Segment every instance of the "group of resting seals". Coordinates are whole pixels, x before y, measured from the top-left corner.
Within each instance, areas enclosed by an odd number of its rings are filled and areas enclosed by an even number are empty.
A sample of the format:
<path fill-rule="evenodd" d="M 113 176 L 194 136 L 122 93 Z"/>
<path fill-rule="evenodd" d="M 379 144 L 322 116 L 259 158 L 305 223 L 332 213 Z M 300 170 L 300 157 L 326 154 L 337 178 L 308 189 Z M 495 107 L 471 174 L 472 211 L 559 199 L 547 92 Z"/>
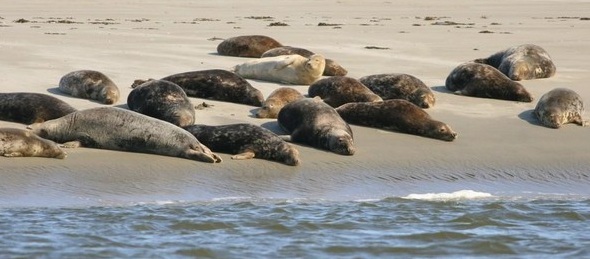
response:
<path fill-rule="evenodd" d="M 159 80 L 137 80 L 127 99 L 129 110 L 115 107 L 103 107 L 78 111 L 61 100 L 44 94 L 26 93 L 0 93 L 0 119 L 28 124 L 29 131 L 7 128 L 0 129 L 0 156 L 37 156 L 63 158 L 67 155 L 56 142 L 65 147 L 80 146 L 165 155 L 212 163 L 221 162 L 221 158 L 213 152 L 233 153 L 232 159 L 262 158 L 296 166 L 300 163 L 298 150 L 284 140 L 312 146 L 343 155 L 353 155 L 355 151 L 353 133 L 348 123 L 379 128 L 450 141 L 458 136 L 447 124 L 433 119 L 421 108 L 431 108 L 435 104 L 434 94 L 418 79 L 408 74 L 377 74 L 354 79 L 341 74 L 321 79 L 315 68 L 327 65 L 323 56 L 292 47 L 285 47 L 263 38 L 263 42 L 235 45 L 259 36 L 230 38 L 218 46 L 219 54 L 262 58 L 235 67 L 236 73 L 220 69 L 186 72 L 165 77 Z M 529 44 L 508 49 L 497 53 L 486 59 L 480 59 L 460 65 L 451 72 L 446 81 L 447 89 L 463 95 L 531 102 L 533 97 L 515 80 L 549 77 L 555 73 L 555 67 L 546 52 L 537 46 Z M 261 107 L 256 116 L 260 118 L 277 118 L 277 124 L 290 135 L 279 136 L 268 130 L 252 124 L 237 124 L 214 126 L 195 124 L 195 113 L 188 96 L 236 102 Z M 557 88 L 541 96 L 533 113 L 544 126 L 555 128 L 570 122 L 584 126 L 589 124 L 582 119 L 583 105 L 581 97 L 571 89 Z M 59 90 L 75 97 L 91 99 L 107 104 L 117 103 L 119 91 L 110 79 L 98 71 L 81 70 L 66 74 L 60 81 Z M 244 74 L 249 69 L 258 74 L 263 66 L 271 72 L 266 80 L 294 84 L 309 84 L 308 98 L 292 88 L 280 87 L 264 101 L 261 93 L 240 76 L 240 69 Z M 317 72 L 311 78 L 297 74 L 292 65 Z M 119 127 L 116 135 L 104 129 L 105 125 Z M 300 54 L 281 56 L 292 51 Z M 289 73 L 276 72 L 286 68 Z"/>
<path fill-rule="evenodd" d="M 551 77 L 556 73 L 556 68 L 549 54 L 541 47 L 531 44 L 523 44 L 500 51 L 486 58 L 482 58 L 461 64 L 451 71 L 445 82 L 446 88 L 460 95 L 526 102 L 532 102 L 534 98 L 525 88 L 522 84 L 516 81 Z M 559 128 L 562 124 L 573 123 L 584 126 L 589 124 L 581 118 L 584 111 L 582 98 L 573 90 L 565 88 L 556 88 L 544 94 L 538 101 L 533 113 L 534 117 L 544 126 L 552 128 Z"/>

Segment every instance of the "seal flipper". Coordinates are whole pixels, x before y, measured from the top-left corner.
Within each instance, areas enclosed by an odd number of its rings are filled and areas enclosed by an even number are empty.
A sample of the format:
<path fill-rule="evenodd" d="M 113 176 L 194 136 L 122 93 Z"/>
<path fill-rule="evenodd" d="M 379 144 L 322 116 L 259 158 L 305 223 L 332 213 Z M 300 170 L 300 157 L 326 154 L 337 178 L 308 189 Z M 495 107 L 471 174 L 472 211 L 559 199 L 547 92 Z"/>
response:
<path fill-rule="evenodd" d="M 274 69 L 276 70 L 280 70 L 285 68 L 289 66 L 295 62 L 295 59 L 290 57 L 286 57 L 288 58 L 285 58 L 284 62 L 279 63 L 275 65 Z"/>
<path fill-rule="evenodd" d="M 82 146 L 82 144 L 81 142 L 76 140 L 77 141 L 71 141 L 63 143 L 64 144 L 60 144 L 57 146 L 64 148 L 77 148 Z"/>
<path fill-rule="evenodd" d="M 4 153 L 3 156 L 6 157 L 23 157 L 24 155 L 20 152 L 12 152 L 10 153 Z"/>
<path fill-rule="evenodd" d="M 255 157 L 255 153 L 251 151 L 245 151 L 245 152 L 231 156 L 231 159 L 238 160 L 242 160 L 251 159 Z"/>

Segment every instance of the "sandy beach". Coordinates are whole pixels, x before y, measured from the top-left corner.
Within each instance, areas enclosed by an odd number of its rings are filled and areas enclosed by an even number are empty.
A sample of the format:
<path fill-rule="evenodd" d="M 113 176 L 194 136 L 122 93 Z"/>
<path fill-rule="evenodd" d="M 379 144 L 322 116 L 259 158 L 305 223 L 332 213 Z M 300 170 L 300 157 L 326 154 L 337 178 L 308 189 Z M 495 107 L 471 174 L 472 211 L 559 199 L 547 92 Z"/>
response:
<path fill-rule="evenodd" d="M 300 145 L 302 165 L 294 167 L 259 159 L 232 161 L 229 154 L 220 154 L 224 161 L 219 165 L 163 156 L 83 148 L 69 149 L 67 159 L 27 158 L 0 158 L 0 206 L 36 206 L 118 204 L 175 200 L 206 200 L 230 197 L 285 198 L 366 199 L 439 191 L 470 189 L 500 193 L 521 190 L 535 191 L 567 188 L 565 192 L 588 194 L 590 161 L 589 128 L 570 124 L 556 130 L 540 126 L 531 114 L 539 97 L 554 88 L 565 87 L 574 90 L 590 103 L 589 81 L 590 1 L 455 1 L 451 3 L 438 1 L 276 1 L 272 3 L 236 1 L 69 1 L 4 1 L 0 15 L 0 92 L 37 92 L 55 96 L 79 109 L 104 106 L 97 102 L 65 95 L 56 90 L 59 79 L 68 72 L 83 69 L 98 70 L 110 77 L 119 87 L 123 98 L 113 106 L 124 107 L 134 79 L 159 78 L 176 73 L 217 68 L 226 69 L 249 59 L 217 55 L 216 48 L 222 39 L 242 35 L 260 34 L 272 37 L 285 45 L 303 47 L 331 58 L 348 70 L 348 76 L 356 78 L 376 73 L 406 73 L 416 76 L 433 89 L 437 99 L 435 106 L 426 110 L 433 118 L 448 123 L 459 135 L 457 140 L 449 142 L 352 125 L 357 151 L 354 156 L 343 156 Z M 557 69 L 555 77 L 520 82 L 536 97 L 532 103 L 526 103 L 458 96 L 445 89 L 444 82 L 450 71 L 462 62 L 485 57 L 509 47 L 527 43 L 542 46 L 552 57 Z M 191 97 L 195 105 L 205 102 L 213 106 L 196 111 L 197 123 L 213 125 L 247 122 L 256 124 L 280 133 L 276 120 L 253 118 L 256 107 Z M 248 80 L 266 96 L 282 84 Z M 26 128 L 23 124 L 0 121 L 0 127 Z M 293 86 L 306 95 L 308 86 Z"/>

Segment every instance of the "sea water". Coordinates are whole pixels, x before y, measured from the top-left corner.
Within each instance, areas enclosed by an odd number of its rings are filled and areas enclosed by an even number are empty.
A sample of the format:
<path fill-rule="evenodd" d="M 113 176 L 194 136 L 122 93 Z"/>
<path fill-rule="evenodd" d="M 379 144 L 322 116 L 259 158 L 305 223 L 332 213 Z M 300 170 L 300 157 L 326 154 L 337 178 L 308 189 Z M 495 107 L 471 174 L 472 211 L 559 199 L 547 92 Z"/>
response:
<path fill-rule="evenodd" d="M 0 207 L 0 258 L 416 258 L 425 257 L 448 258 L 590 258 L 590 196 L 559 193 L 527 193 L 523 195 L 501 195 L 473 190 L 458 190 L 454 192 L 428 193 L 414 193 L 398 197 L 353 200 L 252 198 L 244 197 L 222 197 L 204 201 L 160 201 L 98 206 L 20 207 Z"/>

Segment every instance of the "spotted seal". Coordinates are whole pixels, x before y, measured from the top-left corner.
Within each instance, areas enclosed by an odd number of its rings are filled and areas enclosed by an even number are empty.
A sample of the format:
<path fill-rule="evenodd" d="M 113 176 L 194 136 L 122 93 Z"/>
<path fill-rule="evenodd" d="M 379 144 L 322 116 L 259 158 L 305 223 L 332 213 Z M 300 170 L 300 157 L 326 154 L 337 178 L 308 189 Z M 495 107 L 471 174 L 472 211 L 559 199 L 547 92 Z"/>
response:
<path fill-rule="evenodd" d="M 292 47 L 290 46 L 284 46 L 280 47 L 274 48 L 264 52 L 261 56 L 262 58 L 267 57 L 271 57 L 283 55 L 288 55 L 297 54 L 308 58 L 317 53 L 315 53 L 303 48 Z M 345 76 L 348 72 L 347 70 L 333 60 L 326 58 L 325 61 L 325 68 L 323 74 L 325 76 Z"/>
<path fill-rule="evenodd" d="M 500 51 L 492 55 L 487 58 L 475 59 L 474 62 L 486 64 L 490 65 L 496 68 L 511 79 L 516 81 L 540 78 L 548 78 L 553 76 L 556 71 L 556 67 L 548 53 L 542 47 L 532 44 L 523 44 Z"/>
<path fill-rule="evenodd" d="M 381 97 L 376 94 L 359 81 L 353 78 L 344 76 L 334 76 L 321 79 L 309 86 L 308 91 L 309 98 L 319 96 L 326 103 L 333 107 L 337 107 L 343 104 L 351 102 L 376 102 L 383 101 Z"/>
<path fill-rule="evenodd" d="M 400 73 L 390 73 L 386 74 L 378 74 L 370 75 L 359 78 L 359 81 L 376 94 L 385 100 L 390 99 L 405 99 L 417 105 L 422 108 L 429 108 L 434 106 L 436 100 L 434 95 L 430 88 L 424 84 L 421 80 L 412 75 Z"/>
<path fill-rule="evenodd" d="M 489 65 L 471 62 L 466 62 L 453 69 L 447 78 L 445 84 L 447 89 L 461 95 L 506 100 L 510 100 L 524 102 L 532 102 L 534 97 L 519 83 L 512 80 L 495 68 Z"/>
<path fill-rule="evenodd" d="M 583 126 L 587 126 L 589 122 L 583 120 L 582 116 L 584 112 L 584 108 L 583 101 L 580 95 L 571 89 L 563 88 L 556 88 L 544 94 L 539 100 L 533 112 L 534 115 L 544 126 L 552 128 L 560 128 L 563 124 L 574 123 Z"/>
<path fill-rule="evenodd" d="M 245 57 L 249 57 L 260 58 L 263 53 L 268 50 L 278 47 L 283 46 L 278 41 L 268 36 L 260 35 L 243 35 L 229 38 L 224 40 L 217 46 L 217 50 L 218 54 L 226 56 Z"/>
<path fill-rule="evenodd" d="M 79 70 L 68 73 L 60 79 L 58 89 L 62 92 L 75 97 L 94 100 L 107 104 L 114 104 L 119 100 L 120 94 L 118 87 L 113 81 L 101 72 L 92 70 Z"/>
<path fill-rule="evenodd" d="M 293 166 L 299 165 L 299 153 L 297 149 L 269 130 L 253 124 L 245 123 L 234 124 L 215 126 L 211 126 L 199 124 L 183 127 L 213 151 L 234 154 L 231 159 L 244 159 L 259 158 L 278 162 Z"/>
<path fill-rule="evenodd" d="M 155 118 L 164 120 L 181 127 L 191 125 L 195 123 L 195 111 L 193 106 L 183 89 L 179 86 L 171 82 L 163 80 L 148 80 L 148 81 L 134 88 L 128 95 L 127 102 L 129 109 Z"/>
<path fill-rule="evenodd" d="M 212 163 L 221 162 L 221 158 L 212 152 L 191 134 L 185 130 L 168 122 L 125 109 L 114 107 L 101 107 L 77 111 L 60 118 L 30 125 L 28 128 L 41 137 L 63 144 L 67 147 L 73 147 L 82 146 L 92 148 L 155 154 L 183 158 Z"/>
<path fill-rule="evenodd" d="M 430 115 L 421 108 L 414 104 L 406 100 L 400 99 L 391 99 L 381 102 L 367 102 L 347 103 L 335 109 L 339 114 L 347 123 L 358 125 L 396 131 L 416 135 L 447 141 L 452 141 L 456 139 L 458 134 L 452 130 L 450 126 L 445 123 L 432 119 Z"/>
<path fill-rule="evenodd" d="M 264 99 L 263 95 L 259 90 L 255 88 L 246 80 L 240 76 L 228 70 L 216 69 L 211 69 L 207 70 L 193 71 L 170 75 L 160 79 L 169 81 L 178 85 L 183 89 L 188 96 L 193 97 L 243 104 L 260 107 Z M 144 83 L 147 80 L 136 80 L 131 87 Z"/>
<path fill-rule="evenodd" d="M 272 92 L 263 103 L 261 108 L 256 112 L 256 117 L 261 118 L 277 118 L 279 111 L 287 104 L 296 100 L 300 99 L 304 97 L 299 91 L 293 88 L 287 87 L 280 87 Z"/>
<path fill-rule="evenodd" d="M 16 92 L 14 93 L 0 93 L 0 120 L 10 121 L 19 123 L 28 124 L 49 120 L 61 117 L 78 110 L 76 109 L 65 102 L 55 97 L 46 94 L 38 93 Z"/>
<path fill-rule="evenodd" d="M 307 144 L 313 147 L 328 150 L 341 155 L 353 155 L 355 152 L 353 137 L 353 133 L 350 127 L 340 116 L 335 109 L 324 102 L 319 98 L 303 98 L 286 105 L 280 110 L 277 120 L 280 127 L 291 135 L 283 137 L 292 142 Z"/>
<path fill-rule="evenodd" d="M 7 157 L 43 157 L 64 159 L 67 155 L 55 142 L 41 138 L 28 130 L 12 128 L 0 128 L 0 155 Z"/>
<path fill-rule="evenodd" d="M 245 78 L 261 80 L 286 84 L 301 85 L 309 85 L 321 78 L 325 67 L 325 60 L 323 56 L 318 54 L 313 55 L 308 58 L 295 54 L 291 55 L 285 55 L 273 57 L 268 57 L 251 60 L 241 64 L 234 66 L 231 70 Z"/>

